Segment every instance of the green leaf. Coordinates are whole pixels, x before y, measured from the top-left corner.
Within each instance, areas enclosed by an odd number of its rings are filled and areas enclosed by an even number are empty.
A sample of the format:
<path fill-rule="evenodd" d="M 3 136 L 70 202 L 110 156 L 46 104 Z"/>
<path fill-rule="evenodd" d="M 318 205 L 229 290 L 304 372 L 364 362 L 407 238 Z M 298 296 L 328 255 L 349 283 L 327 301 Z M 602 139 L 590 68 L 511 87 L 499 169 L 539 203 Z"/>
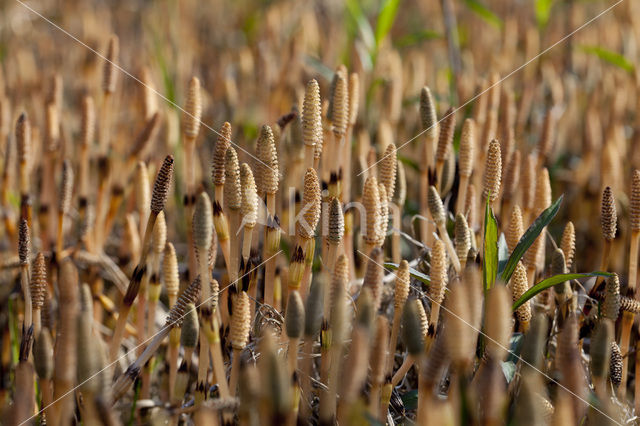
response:
<path fill-rule="evenodd" d="M 497 29 L 502 29 L 503 23 L 501 19 L 492 11 L 486 6 L 478 0 L 464 0 L 466 6 L 486 22 Z"/>
<path fill-rule="evenodd" d="M 527 250 L 541 233 L 544 228 L 548 225 L 558 212 L 563 198 L 562 194 L 553 204 L 542 212 L 535 220 L 523 235 L 514 249 L 501 275 L 502 281 L 506 283 L 508 282 L 517 264 Z"/>
<path fill-rule="evenodd" d="M 485 290 L 489 290 L 495 282 L 497 274 L 498 264 L 498 247 L 497 243 L 498 235 L 498 229 L 497 222 L 489 203 L 490 193 L 487 197 L 485 212 L 484 229 L 485 229 L 484 236 L 483 272 L 483 281 Z"/>
<path fill-rule="evenodd" d="M 512 308 L 513 312 L 526 302 L 541 292 L 549 288 L 566 281 L 588 277 L 609 277 L 614 275 L 612 273 L 597 271 L 596 272 L 584 273 L 579 273 L 559 274 L 544 280 L 536 284 L 527 291 L 513 304 Z"/>
<path fill-rule="evenodd" d="M 376 41 L 374 33 L 369 22 L 362 9 L 358 0 L 347 0 L 345 4 L 349 14 L 355 23 L 364 44 L 369 52 L 374 52 L 376 45 Z"/>
<path fill-rule="evenodd" d="M 620 68 L 628 72 L 633 73 L 635 68 L 633 63 L 624 56 L 616 52 L 597 46 L 584 46 L 584 45 L 579 48 L 586 53 L 594 55 L 598 57 L 602 60 Z"/>
<path fill-rule="evenodd" d="M 409 271 L 410 272 L 410 276 L 418 280 L 427 285 L 431 284 L 430 283 L 430 277 L 427 275 L 412 268 L 410 268 Z M 399 268 L 398 264 L 390 262 L 386 262 L 388 263 L 384 263 L 384 267 L 396 270 Z"/>
<path fill-rule="evenodd" d="M 416 388 L 405 393 L 400 397 L 403 403 L 404 409 L 407 410 L 414 410 L 417 408 L 418 398 L 418 391 Z"/>
<path fill-rule="evenodd" d="M 539 29 L 543 29 L 547 24 L 549 20 L 551 11 L 553 4 L 553 0 L 535 0 L 535 5 L 534 5 L 537 24 Z"/>
<path fill-rule="evenodd" d="M 375 32 L 375 36 L 376 46 L 379 46 L 391 29 L 395 20 L 399 6 L 400 0 L 385 0 L 378 17 Z"/>

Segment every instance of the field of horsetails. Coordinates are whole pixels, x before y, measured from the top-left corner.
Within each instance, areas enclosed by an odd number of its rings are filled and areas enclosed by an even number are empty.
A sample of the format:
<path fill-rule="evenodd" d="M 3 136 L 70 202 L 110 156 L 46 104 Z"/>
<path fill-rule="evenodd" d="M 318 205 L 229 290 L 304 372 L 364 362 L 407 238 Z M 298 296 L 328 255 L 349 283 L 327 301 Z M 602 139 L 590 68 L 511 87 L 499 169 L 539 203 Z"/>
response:
<path fill-rule="evenodd" d="M 640 4 L 633 0 L 331 0 L 143 1 L 8 0 L 0 3 L 0 425 L 83 425 L 631 425 L 640 423 L 640 293 L 637 289 L 640 228 Z"/>

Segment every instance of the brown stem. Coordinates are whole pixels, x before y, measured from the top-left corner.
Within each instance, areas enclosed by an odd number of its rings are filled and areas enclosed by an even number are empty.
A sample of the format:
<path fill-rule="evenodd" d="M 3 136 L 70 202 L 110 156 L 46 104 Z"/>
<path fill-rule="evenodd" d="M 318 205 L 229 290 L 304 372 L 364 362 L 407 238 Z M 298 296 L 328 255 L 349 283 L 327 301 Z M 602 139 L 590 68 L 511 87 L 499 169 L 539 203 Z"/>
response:
<path fill-rule="evenodd" d="M 634 320 L 634 313 L 624 311 L 622 317 L 620 341 L 620 348 L 623 358 L 621 382 L 618 388 L 618 394 L 620 399 L 624 400 L 626 393 L 629 347 L 631 330 Z M 633 230 L 630 242 L 630 256 L 628 282 L 628 291 L 636 298 L 637 269 L 638 265 L 638 251 L 640 239 L 640 231 Z"/>
<path fill-rule="evenodd" d="M 288 353 L 287 357 L 289 370 L 289 375 L 292 377 L 297 368 L 298 359 L 298 347 L 299 339 L 295 338 L 290 338 L 288 345 Z"/>
<path fill-rule="evenodd" d="M 302 390 L 301 395 L 309 400 L 300 402 L 300 416 L 301 420 L 306 421 L 309 417 L 311 415 L 310 406 L 312 399 L 312 390 L 311 381 L 313 366 L 313 345 L 314 341 L 311 336 L 305 336 L 305 340 L 303 348 L 303 353 L 304 355 L 302 365 L 302 376 L 301 374 Z"/>
<path fill-rule="evenodd" d="M 457 199 L 456 204 L 456 213 L 460 213 L 464 214 L 464 206 L 465 206 L 467 190 L 469 185 L 469 176 L 460 175 L 459 187 Z"/>
<path fill-rule="evenodd" d="M 392 386 L 395 387 L 404 377 L 409 370 L 413 365 L 415 361 L 414 357 L 412 355 L 408 354 L 403 363 L 396 372 L 393 376 L 392 381 Z"/>
<path fill-rule="evenodd" d="M 429 168 L 425 168 L 421 171 L 420 180 L 420 215 L 426 218 L 430 217 L 428 206 L 428 193 L 429 187 L 428 172 Z M 429 238 L 429 228 L 422 221 L 420 228 L 420 237 L 422 242 L 426 244 Z"/>
<path fill-rule="evenodd" d="M 394 315 L 392 325 L 391 335 L 389 343 L 389 355 L 387 358 L 387 365 L 385 371 L 391 375 L 394 364 L 394 356 L 397 345 L 398 336 L 401 322 L 402 309 L 394 309 Z"/>
<path fill-rule="evenodd" d="M 402 206 L 398 206 L 398 209 L 393 209 L 392 223 L 393 229 L 394 227 L 392 238 L 392 259 L 394 263 L 399 264 L 401 260 L 401 238 L 400 233 L 402 225 Z"/>
<path fill-rule="evenodd" d="M 26 331 L 31 325 L 33 321 L 32 318 L 32 301 L 30 292 L 29 277 L 29 265 L 21 265 L 20 272 L 20 279 L 23 295 L 25 307 L 24 308 L 24 330 Z"/>
<path fill-rule="evenodd" d="M 231 372 L 230 377 L 229 384 L 229 388 L 230 396 L 235 397 L 236 393 L 240 364 L 240 358 L 242 350 L 234 348 L 233 351 Z"/>
<path fill-rule="evenodd" d="M 447 232 L 446 228 L 444 224 L 438 226 L 438 229 L 440 237 L 443 241 L 447 250 L 450 260 L 457 274 L 459 275 L 461 270 L 460 261 L 459 263 L 458 257 L 452 242 Z"/>
<path fill-rule="evenodd" d="M 306 171 L 309 168 L 313 168 L 314 166 L 314 150 L 315 152 L 314 146 L 306 145 L 305 144 L 304 157 L 304 166 Z"/>

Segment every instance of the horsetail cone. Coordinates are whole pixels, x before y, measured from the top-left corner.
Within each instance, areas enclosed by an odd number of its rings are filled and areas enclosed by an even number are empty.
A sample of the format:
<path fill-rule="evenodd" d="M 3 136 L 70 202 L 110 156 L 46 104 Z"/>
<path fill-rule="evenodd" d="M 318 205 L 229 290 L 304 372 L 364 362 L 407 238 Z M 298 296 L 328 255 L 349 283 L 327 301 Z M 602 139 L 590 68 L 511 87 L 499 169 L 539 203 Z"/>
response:
<path fill-rule="evenodd" d="M 551 257 L 551 272 L 553 276 L 567 273 L 566 262 L 565 257 L 563 252 L 561 248 L 556 248 L 553 253 Z M 560 294 L 564 293 L 566 281 L 558 284 L 554 286 L 556 293 Z"/>
<path fill-rule="evenodd" d="M 314 280 L 311 284 L 308 296 L 305 302 L 305 315 L 304 332 L 305 338 L 313 337 L 319 331 L 321 327 L 324 302 L 324 290 L 323 283 L 319 280 Z"/>
<path fill-rule="evenodd" d="M 548 171 L 545 167 L 538 174 L 535 191 L 535 199 L 534 203 L 536 212 L 540 213 L 549 206 L 551 205 L 551 189 Z M 534 268 L 543 252 L 544 244 L 544 235 L 539 235 L 534 241 L 527 251 L 524 256 L 524 264 L 529 268 Z"/>
<path fill-rule="evenodd" d="M 47 290 L 47 278 L 46 261 L 43 253 L 39 252 L 36 257 L 33 267 L 33 271 L 30 284 L 30 288 L 32 303 L 34 309 L 42 309 Z"/>
<path fill-rule="evenodd" d="M 529 288 L 526 269 L 521 262 L 518 262 L 510 281 L 513 301 L 515 302 L 520 299 Z M 528 323 L 531 319 L 531 306 L 529 302 L 524 302 L 516 311 L 517 319 L 522 323 Z"/>
<path fill-rule="evenodd" d="M 202 104 L 201 87 L 199 79 L 193 76 L 189 83 L 183 119 L 184 124 L 184 132 L 187 137 L 194 139 L 197 137 L 199 130 L 201 121 L 202 109 Z"/>
<path fill-rule="evenodd" d="M 515 205 L 512 210 L 508 230 L 507 228 L 506 240 L 508 248 L 511 252 L 513 252 L 524 232 L 522 213 L 520 207 L 517 205 Z"/>
<path fill-rule="evenodd" d="M 327 239 L 330 244 L 338 245 L 342 240 L 344 233 L 345 228 L 344 225 L 344 217 L 341 203 L 337 198 L 333 198 L 329 207 L 329 229 Z"/>
<path fill-rule="evenodd" d="M 242 205 L 241 185 L 240 176 L 240 168 L 236 151 L 233 147 L 228 147 L 225 154 L 225 170 L 224 193 L 224 201 L 227 207 L 232 210 L 240 210 Z"/>
<path fill-rule="evenodd" d="M 612 340 L 610 343 L 611 352 L 610 356 L 609 373 L 612 384 L 616 387 L 620 386 L 622 379 L 623 361 L 623 357 L 619 347 L 616 342 Z"/>
<path fill-rule="evenodd" d="M 229 335 L 232 347 L 236 350 L 243 350 L 248 341 L 251 324 L 251 314 L 249 297 L 245 291 L 242 291 L 236 295 L 233 304 L 233 313 L 231 318 L 230 331 Z"/>
<path fill-rule="evenodd" d="M 397 167 L 395 189 L 393 198 L 393 202 L 399 207 L 404 206 L 406 199 L 407 190 L 406 177 L 404 166 L 402 162 L 397 162 Z"/>
<path fill-rule="evenodd" d="M 633 231 L 640 232 L 640 170 L 637 169 L 633 171 L 632 181 L 630 203 L 630 216 L 631 228 Z"/>
<path fill-rule="evenodd" d="M 286 334 L 291 339 L 298 339 L 302 337 L 304 329 L 305 314 L 303 301 L 298 291 L 294 290 L 289 293 L 289 294 L 285 316 Z"/>
<path fill-rule="evenodd" d="M 552 193 L 550 181 L 549 173 L 547 168 L 543 168 L 537 175 L 534 199 L 535 210 L 538 212 L 541 212 L 545 209 L 551 205 L 552 199 Z"/>
<path fill-rule="evenodd" d="M 68 159 L 65 159 L 63 163 L 62 173 L 62 177 L 59 196 L 59 211 L 63 214 L 69 213 L 71 202 L 73 189 L 74 179 L 74 175 L 71 163 Z"/>
<path fill-rule="evenodd" d="M 329 288 L 329 294 L 325 297 L 329 297 L 329 312 L 333 311 L 339 297 L 344 297 L 346 303 L 346 293 L 349 282 L 349 265 L 347 257 L 343 254 L 341 254 L 336 261 Z M 333 323 L 333 316 L 331 320 Z"/>
<path fill-rule="evenodd" d="M 437 226 L 439 227 L 444 225 L 446 220 L 446 215 L 443 203 L 437 190 L 434 186 L 430 186 L 428 192 L 428 206 L 432 217 Z"/>
<path fill-rule="evenodd" d="M 419 299 L 415 300 L 419 303 L 415 304 L 417 305 L 418 316 L 420 323 L 421 332 L 423 339 L 427 335 L 429 326 L 429 321 L 426 312 L 422 303 Z"/>
<path fill-rule="evenodd" d="M 365 230 L 366 232 L 363 236 L 363 240 L 369 244 L 376 244 L 380 219 L 380 201 L 378 184 L 376 177 L 370 176 L 365 180 L 363 194 L 363 200 L 366 216 L 366 223 Z"/>
<path fill-rule="evenodd" d="M 194 303 L 190 303 L 185 307 L 186 313 L 183 320 L 180 336 L 180 342 L 183 347 L 188 348 L 195 348 L 199 337 L 199 324 L 198 315 Z"/>
<path fill-rule="evenodd" d="M 387 233 L 389 218 L 389 202 L 386 191 L 385 187 L 379 182 L 378 188 L 380 200 L 380 217 L 377 234 L 376 243 L 377 246 L 382 247 Z"/>
<path fill-rule="evenodd" d="M 312 79 L 307 83 L 302 110 L 302 119 L 303 141 L 305 145 L 314 147 L 318 144 L 322 143 L 322 128 L 321 107 L 319 86 L 316 80 Z"/>
<path fill-rule="evenodd" d="M 19 226 L 19 261 L 22 266 L 26 266 L 30 265 L 31 251 L 30 230 L 26 219 L 21 219 Z"/>
<path fill-rule="evenodd" d="M 474 155 L 475 153 L 475 122 L 472 118 L 468 118 L 464 121 L 460 138 L 459 161 L 459 172 L 460 176 L 470 177 L 472 173 L 475 159 Z"/>
<path fill-rule="evenodd" d="M 574 258 L 575 254 L 575 229 L 573 224 L 570 220 L 565 227 L 563 233 L 561 240 L 560 247 L 562 250 L 565 258 L 566 266 L 567 270 L 570 270 L 573 263 Z"/>
<path fill-rule="evenodd" d="M 600 309 L 602 317 L 609 319 L 615 322 L 618 317 L 621 305 L 620 296 L 620 285 L 618 275 L 614 273 L 614 275 L 606 279 L 604 300 Z"/>
<path fill-rule="evenodd" d="M 379 182 L 385 187 L 387 198 L 390 202 L 394 196 L 396 181 L 397 165 L 396 148 L 395 144 L 390 143 L 387 147 L 379 165 Z"/>
<path fill-rule="evenodd" d="M 440 131 L 436 151 L 436 160 L 443 162 L 445 161 L 450 151 L 453 139 L 455 127 L 455 110 L 451 106 L 446 112 L 440 123 Z"/>
<path fill-rule="evenodd" d="M 221 186 L 225 184 L 225 160 L 226 152 L 230 145 L 232 129 L 230 123 L 225 122 L 220 129 L 218 138 L 217 139 L 212 159 L 212 178 L 214 186 Z"/>
<path fill-rule="evenodd" d="M 549 156 L 553 148 L 554 136 L 553 132 L 554 130 L 554 119 L 552 111 L 548 111 L 545 115 L 543 126 L 543 131 L 539 142 L 538 149 L 538 155 L 540 155 L 545 159 Z"/>
<path fill-rule="evenodd" d="M 200 298 L 201 288 L 201 282 L 199 274 L 194 280 L 179 296 L 175 305 L 170 310 L 166 320 L 165 327 L 182 327 L 183 322 L 188 310 L 190 304 L 196 304 Z"/>
<path fill-rule="evenodd" d="M 420 114 L 422 126 L 423 129 L 429 138 L 436 139 L 437 135 L 437 117 L 435 105 L 430 89 L 426 86 L 422 88 L 420 96 Z"/>
<path fill-rule="evenodd" d="M 617 226 L 617 215 L 614 196 L 611 189 L 608 185 L 604 191 L 602 196 L 601 213 L 601 223 L 603 238 L 608 241 L 612 241 L 615 237 Z"/>
<path fill-rule="evenodd" d="M 402 323 L 401 338 L 411 356 L 419 356 L 423 350 L 424 344 L 422 329 L 422 326 L 418 310 L 418 306 L 421 302 L 417 299 L 410 299 L 405 303 L 402 315 Z"/>
<path fill-rule="evenodd" d="M 31 126 L 30 122 L 26 113 L 23 112 L 19 117 L 16 123 L 15 132 L 18 160 L 22 164 L 26 164 L 30 161 L 32 153 Z"/>
<path fill-rule="evenodd" d="M 503 199 L 510 200 L 514 198 L 517 193 L 518 186 L 520 179 L 521 155 L 519 150 L 514 150 L 511 154 L 507 164 L 504 173 Z"/>
<path fill-rule="evenodd" d="M 397 271 L 396 276 L 394 294 L 394 309 L 398 311 L 400 310 L 406 301 L 409 293 L 410 287 L 410 270 L 409 265 L 407 261 L 403 259 L 400 263 Z"/>
<path fill-rule="evenodd" d="M 489 145 L 483 178 L 483 188 L 482 199 L 486 200 L 488 196 L 490 201 L 492 203 L 498 198 L 500 190 L 502 170 L 501 153 L 500 143 L 496 139 L 492 139 Z"/>
<path fill-rule="evenodd" d="M 297 234 L 307 239 L 315 238 L 315 230 L 319 221 L 321 212 L 321 198 L 320 185 L 316 171 L 312 168 L 308 168 L 304 177 L 304 184 L 302 204 L 302 211 L 304 211 L 302 217 L 303 221 L 296 222 L 296 230 Z"/>
<path fill-rule="evenodd" d="M 197 197 L 193 217 L 193 236 L 196 247 L 204 253 L 207 253 L 211 245 L 211 238 L 213 230 L 213 220 L 212 205 L 208 195 L 204 192 L 201 192 Z"/>
<path fill-rule="evenodd" d="M 159 212 L 164 210 L 166 202 L 168 198 L 174 167 L 174 159 L 172 155 L 169 155 L 165 157 L 162 165 L 157 174 L 152 193 L 151 204 L 151 212 L 157 215 Z"/>
<path fill-rule="evenodd" d="M 348 86 L 349 90 L 349 123 L 352 127 L 356 122 L 358 113 L 359 105 L 360 85 L 359 76 L 356 72 L 349 75 L 349 82 Z"/>
<path fill-rule="evenodd" d="M 471 247 L 471 237 L 469 227 L 465 217 L 462 213 L 458 212 L 455 218 L 455 248 L 456 254 L 460 260 L 466 260 L 469 251 Z"/>
<path fill-rule="evenodd" d="M 166 245 L 167 227 L 164 212 L 160 212 L 157 217 L 156 222 L 154 225 L 152 236 L 152 248 L 153 252 L 157 255 L 159 259 Z"/>
<path fill-rule="evenodd" d="M 255 181 L 252 171 L 248 164 L 243 163 L 240 170 L 241 190 L 242 199 L 241 208 L 241 213 L 244 226 L 252 228 L 256 225 L 258 212 L 258 199 Z"/>
<path fill-rule="evenodd" d="M 258 189 L 259 193 L 273 194 L 277 193 L 279 180 L 279 165 L 274 136 L 271 128 L 267 125 L 263 125 L 259 137 L 257 147 L 257 153 L 259 161 L 256 165 L 256 169 L 259 181 Z"/>
<path fill-rule="evenodd" d="M 370 289 L 376 311 L 379 309 L 382 297 L 384 271 L 382 266 L 383 260 L 383 253 L 381 248 L 377 247 L 372 250 L 371 254 L 367 254 L 368 258 L 363 282 L 363 286 Z"/>
<path fill-rule="evenodd" d="M 175 249 L 172 243 L 168 242 L 165 247 L 163 259 L 163 277 L 168 296 L 177 296 L 179 289 L 179 272 L 177 259 Z"/>
<path fill-rule="evenodd" d="M 345 66 L 342 64 L 337 67 L 337 68 L 333 74 L 329 88 L 328 100 L 328 104 L 326 105 L 326 110 L 325 115 L 326 119 L 330 122 L 334 122 L 334 115 L 335 95 L 338 79 L 340 77 L 344 79 L 346 76 L 347 70 Z M 323 110 L 325 107 L 325 105 L 323 105 Z"/>
<path fill-rule="evenodd" d="M 640 301 L 635 300 L 635 299 L 628 297 L 621 297 L 620 301 L 621 305 L 620 309 L 623 311 L 633 313 L 637 315 L 640 314 Z"/>
<path fill-rule="evenodd" d="M 431 285 L 429 289 L 429 293 L 433 301 L 439 304 L 443 303 L 445 291 L 448 283 L 448 261 L 444 243 L 438 239 L 433 244 L 431 256 L 431 270 L 430 268 Z"/>
<path fill-rule="evenodd" d="M 349 119 L 349 112 L 348 110 L 349 106 L 347 80 L 346 74 L 340 73 L 336 73 L 335 88 L 331 102 L 333 107 L 333 115 L 332 119 L 333 125 L 333 132 L 340 137 L 345 134 Z"/>
<path fill-rule="evenodd" d="M 119 51 L 119 40 L 116 35 L 112 35 L 109 40 L 105 57 L 105 61 L 103 65 L 102 84 L 102 88 L 105 93 L 111 94 L 115 92 L 117 80 L 117 67 L 116 62 L 118 61 Z"/>
<path fill-rule="evenodd" d="M 84 96 L 82 100 L 81 109 L 81 124 L 80 135 L 81 145 L 85 146 L 89 146 L 93 143 L 95 134 L 95 123 L 96 119 L 95 114 L 95 108 L 93 98 L 90 96 Z"/>

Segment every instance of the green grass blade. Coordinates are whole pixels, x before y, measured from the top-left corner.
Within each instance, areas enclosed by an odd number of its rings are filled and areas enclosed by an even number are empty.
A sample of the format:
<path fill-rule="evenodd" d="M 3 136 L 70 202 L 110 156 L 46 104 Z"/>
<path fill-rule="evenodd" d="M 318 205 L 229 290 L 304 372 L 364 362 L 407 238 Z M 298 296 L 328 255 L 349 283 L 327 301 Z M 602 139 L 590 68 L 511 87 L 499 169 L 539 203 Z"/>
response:
<path fill-rule="evenodd" d="M 513 251 L 502 273 L 501 278 L 503 282 L 507 283 L 515 269 L 517 264 L 525 253 L 542 231 L 551 221 L 555 217 L 558 212 L 563 198 L 562 194 L 553 204 L 542 212 L 535 220 L 523 235 Z"/>
<path fill-rule="evenodd" d="M 483 282 L 485 290 L 489 290 L 495 282 L 498 268 L 498 246 L 497 242 L 498 238 L 498 229 L 497 222 L 489 203 L 489 195 L 486 200 L 485 217 L 484 221 L 485 225 L 484 238 L 483 269 Z"/>
<path fill-rule="evenodd" d="M 602 60 L 620 68 L 628 72 L 633 73 L 635 68 L 633 63 L 624 56 L 618 53 L 604 48 L 599 46 L 580 46 L 580 49 L 589 54 L 595 55 Z"/>
<path fill-rule="evenodd" d="M 579 273 L 559 274 L 544 280 L 536 284 L 528 290 L 513 304 L 512 308 L 513 312 L 526 302 L 541 292 L 549 288 L 566 281 L 588 277 L 609 277 L 613 275 L 612 273 L 596 271 L 595 272 L 585 273 Z"/>
<path fill-rule="evenodd" d="M 537 24 L 539 29 L 545 28 L 548 22 L 550 17 L 550 13 L 554 2 L 553 0 L 535 0 L 535 5 L 534 5 Z"/>
<path fill-rule="evenodd" d="M 427 275 L 412 268 L 409 269 L 410 275 L 410 276 L 418 280 L 427 285 L 431 284 L 430 283 L 430 277 Z M 399 266 L 395 263 L 389 262 L 385 263 L 384 262 L 384 267 L 390 269 L 397 270 Z"/>
<path fill-rule="evenodd" d="M 478 0 L 465 0 L 464 2 L 467 7 L 482 19 L 489 24 L 497 29 L 502 29 L 503 21 L 492 11 L 488 7 Z"/>
<path fill-rule="evenodd" d="M 385 0 L 383 4 L 377 20 L 375 31 L 375 36 L 376 46 L 379 46 L 380 44 L 385 38 L 391 29 L 395 20 L 399 6 L 400 0 Z"/>

